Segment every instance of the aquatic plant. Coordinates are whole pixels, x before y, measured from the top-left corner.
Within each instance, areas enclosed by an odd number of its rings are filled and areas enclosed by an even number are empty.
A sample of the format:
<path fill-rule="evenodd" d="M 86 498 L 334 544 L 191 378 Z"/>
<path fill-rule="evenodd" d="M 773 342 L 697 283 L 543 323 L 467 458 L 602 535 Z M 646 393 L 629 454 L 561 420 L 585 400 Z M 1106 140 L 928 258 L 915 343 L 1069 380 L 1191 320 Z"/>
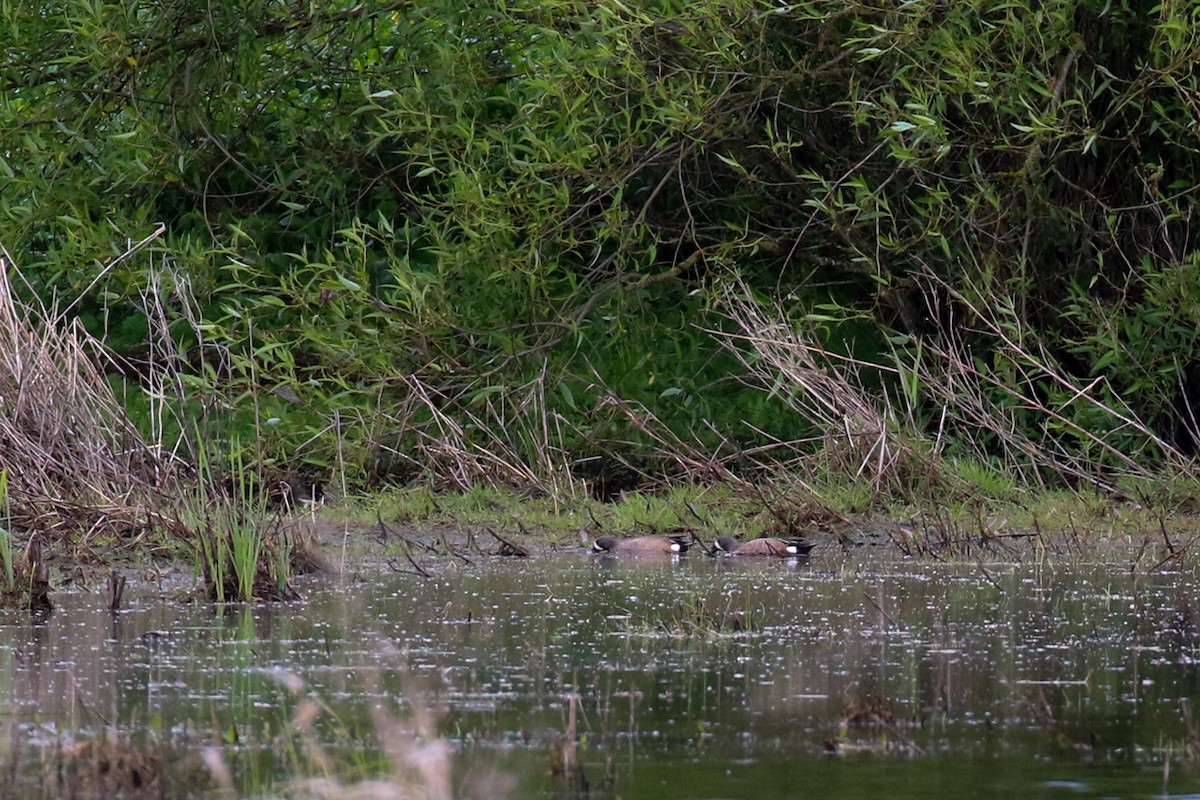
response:
<path fill-rule="evenodd" d="M 192 532 L 193 550 L 210 598 L 218 602 L 264 599 L 284 599 L 295 596 L 290 586 L 292 538 L 279 516 L 269 510 L 269 493 L 260 474 L 246 465 L 239 443 L 235 440 L 224 460 L 229 468 L 225 486 L 219 486 L 214 472 L 213 455 L 205 446 L 197 447 L 197 481 L 191 493 L 185 497 L 181 510 L 181 524 Z M 196 441 L 203 442 L 197 430 Z"/>
<path fill-rule="evenodd" d="M 17 557 L 16 538 L 12 529 L 10 503 L 8 491 L 8 471 L 0 468 L 0 505 L 3 509 L 3 514 L 0 518 L 0 590 L 0 603 L 41 612 L 49 610 L 53 605 L 49 596 L 49 582 L 43 556 L 44 536 L 38 533 L 31 535 L 20 558 Z"/>
<path fill-rule="evenodd" d="M 740 606 L 736 595 L 724 595 L 715 600 L 705 594 L 693 592 L 680 597 L 678 601 L 665 606 L 654 606 L 636 611 L 626 610 L 631 623 L 630 631 L 646 635 L 663 635 L 683 637 L 743 634 L 756 632 L 762 626 L 763 609 L 753 604 L 748 595 L 742 595 Z"/>

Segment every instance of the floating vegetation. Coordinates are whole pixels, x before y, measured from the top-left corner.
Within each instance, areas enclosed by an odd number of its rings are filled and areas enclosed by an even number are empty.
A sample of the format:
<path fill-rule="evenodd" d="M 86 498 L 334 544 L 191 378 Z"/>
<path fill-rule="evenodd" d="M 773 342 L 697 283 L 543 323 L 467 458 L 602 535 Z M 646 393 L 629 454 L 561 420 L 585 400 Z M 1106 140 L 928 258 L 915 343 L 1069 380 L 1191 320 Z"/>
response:
<path fill-rule="evenodd" d="M 761 627 L 764 610 L 745 599 L 731 596 L 713 597 L 706 594 L 689 594 L 670 602 L 636 610 L 625 608 L 625 615 L 629 622 L 629 632 L 645 636 L 667 636 L 678 637 L 743 634 L 756 632 Z"/>

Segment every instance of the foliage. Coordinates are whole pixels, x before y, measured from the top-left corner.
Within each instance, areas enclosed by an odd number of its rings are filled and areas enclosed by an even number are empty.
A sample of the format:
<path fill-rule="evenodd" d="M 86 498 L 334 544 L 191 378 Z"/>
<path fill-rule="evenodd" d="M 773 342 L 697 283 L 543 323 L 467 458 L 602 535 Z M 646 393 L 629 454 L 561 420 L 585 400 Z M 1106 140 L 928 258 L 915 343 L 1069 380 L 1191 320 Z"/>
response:
<path fill-rule="evenodd" d="M 123 1 L 72 4 L 52 12 L 37 4 L 3 4 L 0 31 L 12 45 L 0 72 L 1 214 L 12 245 L 37 267 L 36 291 L 78 297 L 80 318 L 137 363 L 148 359 L 155 295 L 187 381 L 175 401 L 182 416 L 207 415 L 216 434 L 249 442 L 269 467 L 344 470 L 361 479 L 431 470 L 447 484 L 532 480 L 556 492 L 556 475 L 598 455 L 657 471 L 675 467 L 649 459 L 655 440 L 608 401 L 620 397 L 719 458 L 774 440 L 824 436 L 822 425 L 737 379 L 740 361 L 709 335 L 731 324 L 719 313 L 733 275 L 796 318 L 826 317 L 820 347 L 898 369 L 863 388 L 906 398 L 904 417 L 918 429 L 936 418 L 915 377 L 924 338 L 958 335 L 984 364 L 999 345 L 954 311 L 956 294 L 983 308 L 1002 301 L 1031 351 L 1079 385 L 1036 379 L 1043 406 L 1055 409 L 1096 374 L 1108 377 L 1100 403 L 1149 418 L 1163 411 L 1194 344 L 1169 363 L 1158 326 L 1190 317 L 1191 298 L 1166 289 L 1177 266 L 1191 264 L 1200 150 L 1190 126 L 1198 92 L 1192 72 L 1200 42 L 1187 5 L 1057 0 L 1039 4 L 766 2 L 514 2 L 478 7 L 452 3 L 214 2 L 201 6 Z M 1005 422 L 1110 463 L 1111 432 L 1146 460 L 1164 448 L 1085 404 L 1071 403 L 1053 426 L 990 382 L 981 388 Z M 101 274 L 126 237 L 139 239 L 160 219 L 169 228 L 152 268 L 137 259 Z M 939 430 L 939 448 L 965 439 L 969 456 L 1005 450 L 1003 436 L 965 424 Z"/>
<path fill-rule="evenodd" d="M 1195 332 L 1200 329 L 1200 292 L 1200 253 L 1193 252 L 1177 262 L 1163 265 L 1147 257 L 1125 276 L 1123 285 L 1107 287 L 1103 293 L 1094 294 L 1091 286 L 1074 285 L 1063 313 L 1063 323 L 1073 334 L 1063 339 L 1072 355 L 1090 366 L 1086 377 L 1111 376 L 1114 381 L 1103 386 L 1114 394 L 1119 389 L 1126 403 L 1138 409 L 1143 417 L 1154 421 L 1167 446 L 1179 448 L 1194 456 L 1200 437 L 1196 414 L 1200 412 L 1197 380 L 1200 354 Z M 1125 446 L 1132 451 L 1134 442 Z"/>
<path fill-rule="evenodd" d="M 0 586 L 0 593 L 13 593 L 17 590 L 16 577 L 16 569 L 14 546 L 14 535 L 11 529 L 11 512 L 8 491 L 8 473 L 6 469 L 0 469 L 0 503 L 3 507 L 2 525 L 0 523 L 0 566 L 3 570 L 2 578 L 3 582 Z"/>
<path fill-rule="evenodd" d="M 202 574 L 208 594 L 216 602 L 247 602 L 257 599 L 277 600 L 295 598 L 291 585 L 291 541 L 278 520 L 272 521 L 268 507 L 270 496 L 262 477 L 245 463 L 242 451 L 235 440 L 227 457 L 212 451 L 205 444 L 198 445 L 198 478 L 193 494 L 185 499 L 181 507 L 181 523 L 191 534 L 198 571 Z M 229 486 L 221 487 L 217 475 L 229 475 Z M 213 464 L 219 454 L 223 463 Z"/>

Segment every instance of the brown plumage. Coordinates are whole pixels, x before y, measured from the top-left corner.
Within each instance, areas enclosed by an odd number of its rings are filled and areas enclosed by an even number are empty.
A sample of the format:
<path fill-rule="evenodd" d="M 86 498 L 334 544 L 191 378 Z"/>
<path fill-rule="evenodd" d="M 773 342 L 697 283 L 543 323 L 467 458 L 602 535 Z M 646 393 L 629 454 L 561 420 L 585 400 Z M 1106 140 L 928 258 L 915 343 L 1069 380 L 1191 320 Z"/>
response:
<path fill-rule="evenodd" d="M 715 545 L 717 551 L 730 556 L 762 556 L 787 557 L 806 557 L 815 545 L 799 539 L 765 538 L 754 539 L 741 544 L 732 537 L 725 536 L 717 539 Z"/>
<path fill-rule="evenodd" d="M 620 539 L 606 535 L 596 539 L 592 546 L 593 552 L 608 554 L 681 554 L 687 551 L 688 545 L 684 540 L 678 537 L 658 536 L 645 536 L 628 539 Z"/>

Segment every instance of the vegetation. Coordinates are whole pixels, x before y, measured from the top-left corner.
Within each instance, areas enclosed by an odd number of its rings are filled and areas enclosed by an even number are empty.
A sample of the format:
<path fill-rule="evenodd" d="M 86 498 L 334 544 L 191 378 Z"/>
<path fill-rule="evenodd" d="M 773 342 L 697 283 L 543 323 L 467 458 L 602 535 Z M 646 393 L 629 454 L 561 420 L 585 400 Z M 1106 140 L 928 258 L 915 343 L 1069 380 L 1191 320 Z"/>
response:
<path fill-rule="evenodd" d="M 857 481 L 864 503 L 969 494 L 980 478 L 1019 493 L 1021 487 L 1095 487 L 1113 496 L 1144 496 L 1146 482 L 1189 466 L 1197 448 L 1199 259 L 1194 239 L 1200 159 L 1191 122 L 1199 91 L 1192 73 L 1200 39 L 1184 5 L 1072 0 L 1030 4 L 692 2 L 630 5 L 546 0 L 467 9 L 457 3 L 213 2 L 201 7 L 122 0 L 49 8 L 9 3 L 0 14 L 0 32 L 13 44 L 0 71 L 0 215 L 5 246 L 21 260 L 28 282 L 11 289 L 32 307 L 71 298 L 40 321 L 17 320 L 13 330 L 65 330 L 76 320 L 118 354 L 104 369 L 153 452 L 197 455 L 183 443 L 192 426 L 264 475 L 360 486 L 421 478 L 442 489 L 512 484 L 563 497 L 584 487 L 604 498 L 654 477 L 755 486 L 766 471 L 807 502 L 825 502 L 823 483 Z"/>
<path fill-rule="evenodd" d="M 307 557 L 276 510 L 325 489 L 357 527 L 441 522 L 514 556 L 529 531 L 564 548 L 604 532 L 687 532 L 696 536 L 818 533 L 829 549 L 887 543 L 905 556 L 973 560 L 1001 604 L 1020 603 L 1028 587 L 992 568 L 995 558 L 1034 559 L 1038 572 L 1118 541 L 1132 587 L 1087 580 L 1085 616 L 1133 607 L 1137 624 L 1165 628 L 1167 655 L 1194 664 L 1195 611 L 1184 596 L 1141 609 L 1148 575 L 1187 567 L 1198 508 L 1200 435 L 1200 140 L 1196 136 L 1200 31 L 1192 5 L 1121 0 L 1049 0 L 1037 3 L 714 0 L 509 0 L 489 4 L 396 0 L 211 0 L 205 2 L 0 3 L 0 552 L 0 604 L 50 608 L 48 562 L 65 551 L 163 544 L 192 558 L 209 601 L 292 599 L 292 576 Z M 260 766 L 238 729 L 300 778 L 293 794 L 467 796 L 475 789 L 451 784 L 451 741 L 406 689 L 412 723 L 376 714 L 373 737 L 295 680 L 292 717 L 263 716 L 265 693 L 243 691 L 227 726 L 214 711 L 203 766 L 175 750 L 177 726 L 158 717 L 155 674 L 147 726 L 70 684 L 85 726 L 43 750 L 45 728 L 7 759 L 0 796 L 156 793 L 210 782 L 231 797 Z M 611 588 L 644 664 L 659 666 L 650 637 L 741 645 L 776 635 L 755 583 L 735 594 L 701 594 L 649 609 L 623 586 Z M 550 773 L 585 791 L 576 720 L 582 691 L 604 691 L 592 715 L 615 751 L 614 690 L 629 702 L 629 734 L 642 695 L 615 659 L 597 684 L 568 664 L 547 684 L 536 652 L 512 673 L 568 701 Z M 799 634 L 841 646 L 840 620 L 863 642 L 904 623 L 904 604 L 986 616 L 954 594 L 860 598 L 817 573 L 814 594 L 848 601 Z M 914 709 L 965 668 L 943 612 L 927 645 L 894 663 Z M 159 629 L 120 634 L 123 576 L 111 571 L 113 663 L 158 662 Z M 270 681 L 247 608 L 231 671 L 247 682 Z M 883 729 L 893 740 L 904 725 L 865 688 L 841 726 Z M 338 636 L 313 622 L 297 636 L 336 658 Z M 35 626 L 31 646 L 8 648 L 37 675 L 46 631 Z M 1037 619 L 1074 619 L 1039 582 Z M 1142 652 L 1160 640 L 1129 631 L 1097 640 Z M 497 622 L 439 617 L 470 641 Z M 697 703 L 733 687 L 706 665 Z M 1038 689 L 1034 727 L 1052 729 L 1055 710 Z M 415 575 L 430 579 L 402 532 L 394 540 Z M 1104 627 L 1045 629 L 1076 644 Z M 898 521 L 862 524 L 851 516 L 883 508 Z M 483 775 L 490 797 L 514 793 L 501 776 Z M 1035 674 L 986 686 L 1050 685 Z M 1093 692 L 1066 669 L 1051 680 Z M 475 732 L 455 730 L 455 747 L 470 747 Z M 1184 704 L 1189 753 L 1198 738 Z"/>
<path fill-rule="evenodd" d="M 220 478 L 213 473 L 213 455 L 199 447 L 199 473 L 195 491 L 183 504 L 183 525 L 191 534 L 195 561 L 211 599 L 217 602 L 285 599 L 294 597 L 291 581 L 292 538 L 279 515 L 271 513 L 269 491 L 258 474 L 249 469 L 235 445 L 232 455 L 225 459 L 229 473 L 228 487 L 222 490 Z"/>
<path fill-rule="evenodd" d="M 0 527 L 0 566 L 3 570 L 3 583 L 0 587 L 0 591 L 11 593 L 15 592 L 17 588 L 16 575 L 16 565 L 14 547 L 14 537 L 11 529 L 9 505 L 7 491 L 8 475 L 7 470 L 0 470 L 0 504 L 4 506 L 3 523 Z"/>

